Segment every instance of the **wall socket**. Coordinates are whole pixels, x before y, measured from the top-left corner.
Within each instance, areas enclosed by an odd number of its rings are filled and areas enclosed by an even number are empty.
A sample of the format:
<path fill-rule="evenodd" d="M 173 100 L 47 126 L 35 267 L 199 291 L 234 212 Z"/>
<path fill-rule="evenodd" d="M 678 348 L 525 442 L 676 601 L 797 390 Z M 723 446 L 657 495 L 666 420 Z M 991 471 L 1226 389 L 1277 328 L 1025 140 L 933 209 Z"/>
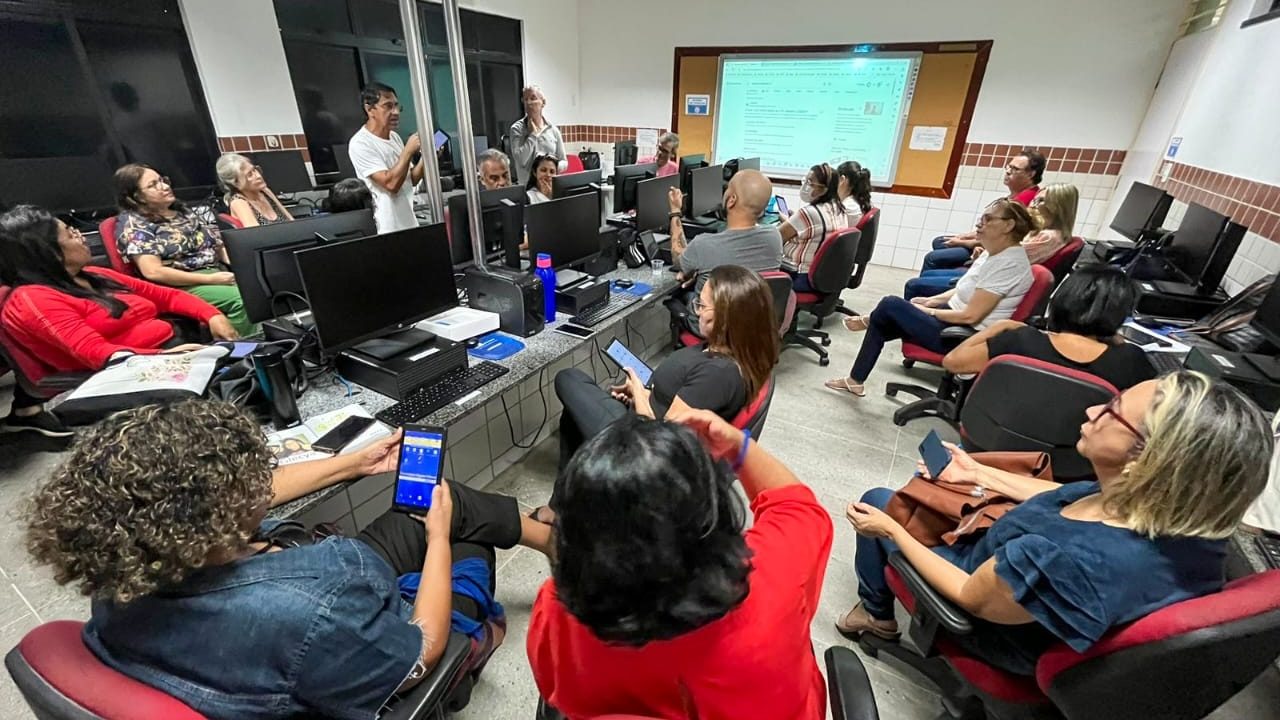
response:
<path fill-rule="evenodd" d="M 266 144 L 269 149 L 279 149 L 281 146 L 280 140 L 278 135 L 266 135 L 265 138 Z"/>

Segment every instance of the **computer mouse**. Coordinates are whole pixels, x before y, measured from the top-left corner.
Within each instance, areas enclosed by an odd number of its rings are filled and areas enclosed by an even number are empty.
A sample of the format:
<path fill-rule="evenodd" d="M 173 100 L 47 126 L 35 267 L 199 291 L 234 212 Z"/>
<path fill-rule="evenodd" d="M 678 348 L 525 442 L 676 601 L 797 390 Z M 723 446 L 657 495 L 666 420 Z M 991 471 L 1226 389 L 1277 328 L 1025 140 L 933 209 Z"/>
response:
<path fill-rule="evenodd" d="M 619 288 L 624 289 L 630 288 L 634 286 L 634 282 L 628 279 L 618 279 L 614 281 L 614 285 Z"/>

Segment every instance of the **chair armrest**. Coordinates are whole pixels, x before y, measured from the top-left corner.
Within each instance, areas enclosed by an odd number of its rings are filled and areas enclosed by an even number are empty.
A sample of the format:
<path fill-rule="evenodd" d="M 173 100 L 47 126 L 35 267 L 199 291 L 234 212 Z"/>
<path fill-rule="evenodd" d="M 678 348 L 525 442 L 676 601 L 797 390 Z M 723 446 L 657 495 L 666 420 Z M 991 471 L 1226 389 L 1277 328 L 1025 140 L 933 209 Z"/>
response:
<path fill-rule="evenodd" d="M 423 680 L 406 692 L 395 697 L 388 703 L 386 712 L 379 716 L 379 720 L 417 720 L 432 717 L 431 713 L 446 700 L 449 692 L 454 686 L 460 671 L 465 665 L 471 650 L 471 642 L 468 637 L 456 632 L 451 632 L 444 652 L 436 666 Z"/>
<path fill-rule="evenodd" d="M 941 337 L 946 341 L 951 341 L 960 342 L 978 333 L 975 329 L 969 326 L 959 325 L 954 325 L 944 328 L 941 332 Z"/>
<path fill-rule="evenodd" d="M 839 646 L 831 646 L 824 652 L 824 659 L 827 670 L 828 690 L 833 720 L 879 720 L 878 710 L 867 673 L 857 654 L 847 647 Z"/>
<path fill-rule="evenodd" d="M 787 260 L 780 263 L 780 270 L 787 272 L 794 275 L 799 272 L 797 265 L 788 260 Z"/>
<path fill-rule="evenodd" d="M 937 621 L 939 627 L 951 635 L 967 635 L 973 632 L 972 618 L 968 613 L 941 596 L 919 573 L 910 563 L 901 552 L 893 552 L 888 559 L 889 563 L 898 573 L 910 591 L 915 601 L 916 615 L 926 615 Z"/>

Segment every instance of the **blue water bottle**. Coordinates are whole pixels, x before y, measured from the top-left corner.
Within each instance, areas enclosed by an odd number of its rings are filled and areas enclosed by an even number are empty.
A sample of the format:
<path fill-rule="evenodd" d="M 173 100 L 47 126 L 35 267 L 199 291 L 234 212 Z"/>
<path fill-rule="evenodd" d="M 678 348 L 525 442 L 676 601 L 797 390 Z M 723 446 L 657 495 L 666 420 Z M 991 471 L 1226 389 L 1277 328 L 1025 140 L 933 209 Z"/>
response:
<path fill-rule="evenodd" d="M 556 307 L 555 289 L 556 283 L 556 274 L 552 266 L 551 256 L 546 253 L 538 253 L 536 257 L 536 268 L 535 273 L 543 283 L 544 301 L 546 322 L 550 323 L 555 321 Z"/>

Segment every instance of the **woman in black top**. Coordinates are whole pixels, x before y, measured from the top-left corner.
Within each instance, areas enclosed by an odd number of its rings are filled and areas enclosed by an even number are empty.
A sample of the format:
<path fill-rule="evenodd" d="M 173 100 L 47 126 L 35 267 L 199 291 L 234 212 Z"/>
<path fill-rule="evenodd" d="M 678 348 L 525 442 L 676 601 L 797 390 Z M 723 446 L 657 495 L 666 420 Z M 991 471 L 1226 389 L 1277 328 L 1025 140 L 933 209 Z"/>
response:
<path fill-rule="evenodd" d="M 689 408 L 710 410 L 729 422 L 752 401 L 767 383 L 779 354 L 779 340 L 771 293 L 761 276 L 741 266 L 720 266 L 713 270 L 693 305 L 706 336 L 705 344 L 676 350 L 655 369 L 648 388 L 629 367 L 623 383 L 604 390 L 587 374 L 575 368 L 563 370 L 555 377 L 555 389 L 564 407 L 560 423 L 561 450 L 560 463 L 562 470 L 579 446 L 629 411 L 648 418 L 661 419 L 673 412 Z"/>
<path fill-rule="evenodd" d="M 1043 332 L 1019 322 L 1008 320 L 998 322 L 969 338 L 943 358 L 943 365 L 950 372 L 960 374 L 981 372 L 991 358 L 1003 355 L 1019 355 L 1086 372 L 1108 381 L 1120 391 L 1154 377 L 1156 373 L 1140 347 L 1120 341 L 1116 334 L 1133 309 L 1137 298 L 1136 284 L 1117 267 L 1094 265 L 1075 270 L 1054 294 L 1048 309 L 1048 332 Z"/>

